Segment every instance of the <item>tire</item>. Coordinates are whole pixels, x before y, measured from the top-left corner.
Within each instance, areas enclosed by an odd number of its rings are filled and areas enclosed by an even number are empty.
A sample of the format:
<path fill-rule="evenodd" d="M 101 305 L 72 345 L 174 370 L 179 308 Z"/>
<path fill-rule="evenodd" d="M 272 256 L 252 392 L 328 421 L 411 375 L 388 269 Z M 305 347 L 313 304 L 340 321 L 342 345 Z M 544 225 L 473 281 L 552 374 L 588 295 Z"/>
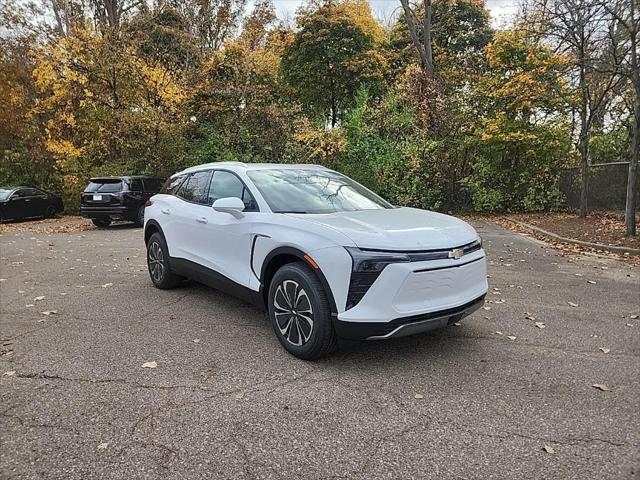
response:
<path fill-rule="evenodd" d="M 268 304 L 269 316 L 276 335 L 283 347 L 291 354 L 303 360 L 315 360 L 325 356 L 336 350 L 337 346 L 337 338 L 331 320 L 331 311 L 326 292 L 315 273 L 305 263 L 297 262 L 284 265 L 275 274 L 270 284 L 268 296 Z"/>
<path fill-rule="evenodd" d="M 104 228 L 108 227 L 111 223 L 111 220 L 107 219 L 92 219 L 92 223 L 99 228 Z"/>
<path fill-rule="evenodd" d="M 184 278 L 172 272 L 170 266 L 168 249 L 164 237 L 159 233 L 154 233 L 149 239 L 147 243 L 147 262 L 149 274 L 152 282 L 156 288 L 163 289 L 172 289 L 182 282 Z"/>
<path fill-rule="evenodd" d="M 137 214 L 136 219 L 134 222 L 136 226 L 142 227 L 144 224 L 144 216 L 145 206 L 143 205 L 139 207 Z"/>
<path fill-rule="evenodd" d="M 55 207 L 51 205 L 50 205 L 46 208 L 46 212 L 45 214 L 46 218 L 51 218 L 55 217 L 57 212 L 56 211 Z"/>

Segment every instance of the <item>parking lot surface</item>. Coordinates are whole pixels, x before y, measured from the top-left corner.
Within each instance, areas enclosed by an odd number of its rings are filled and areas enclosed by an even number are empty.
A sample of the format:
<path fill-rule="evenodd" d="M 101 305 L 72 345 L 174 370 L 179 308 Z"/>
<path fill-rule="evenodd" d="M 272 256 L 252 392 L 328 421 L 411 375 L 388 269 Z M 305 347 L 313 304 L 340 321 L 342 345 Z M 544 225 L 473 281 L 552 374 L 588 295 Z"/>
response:
<path fill-rule="evenodd" d="M 348 343 L 334 356 L 312 363 L 298 360 L 282 350 L 263 312 L 214 290 L 192 283 L 171 291 L 155 290 L 147 276 L 141 229 L 119 226 L 110 229 L 56 234 L 17 232 L 0 235 L 0 478 L 87 479 L 161 479 L 214 478 L 332 479 L 345 478 L 531 479 L 640 478 L 640 270 L 621 261 L 594 257 L 563 257 L 539 242 L 487 223 L 479 223 L 489 261 L 490 287 L 486 306 L 457 326 L 417 336 L 383 342 Z"/>

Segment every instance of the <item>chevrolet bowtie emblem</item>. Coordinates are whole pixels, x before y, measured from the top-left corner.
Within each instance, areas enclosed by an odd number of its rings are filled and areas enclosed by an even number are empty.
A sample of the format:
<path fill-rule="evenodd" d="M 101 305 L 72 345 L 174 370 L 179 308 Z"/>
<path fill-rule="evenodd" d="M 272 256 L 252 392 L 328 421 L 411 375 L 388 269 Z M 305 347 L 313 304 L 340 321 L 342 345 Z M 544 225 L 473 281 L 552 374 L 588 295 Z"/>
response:
<path fill-rule="evenodd" d="M 449 252 L 448 257 L 451 258 L 456 259 L 460 259 L 464 254 L 464 253 L 463 249 L 458 249 L 454 249 L 453 250 Z"/>

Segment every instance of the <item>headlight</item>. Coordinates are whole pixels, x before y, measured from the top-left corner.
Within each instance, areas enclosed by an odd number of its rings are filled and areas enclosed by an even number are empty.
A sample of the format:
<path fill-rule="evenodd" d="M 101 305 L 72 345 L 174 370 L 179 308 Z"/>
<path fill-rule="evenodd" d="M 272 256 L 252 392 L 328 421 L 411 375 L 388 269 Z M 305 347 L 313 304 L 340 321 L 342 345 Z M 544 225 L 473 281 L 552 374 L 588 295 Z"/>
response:
<path fill-rule="evenodd" d="M 352 259 L 352 271 L 350 281 L 349 291 L 347 296 L 346 309 L 352 308 L 359 302 L 387 265 L 394 263 L 405 262 L 410 262 L 410 258 L 408 254 L 388 252 L 369 251 L 351 247 L 345 247 Z"/>
<path fill-rule="evenodd" d="M 353 262 L 352 272 L 381 272 L 389 263 L 410 262 L 410 258 L 408 254 L 389 252 L 369 251 L 351 247 L 345 247 L 348 252 L 351 255 Z"/>

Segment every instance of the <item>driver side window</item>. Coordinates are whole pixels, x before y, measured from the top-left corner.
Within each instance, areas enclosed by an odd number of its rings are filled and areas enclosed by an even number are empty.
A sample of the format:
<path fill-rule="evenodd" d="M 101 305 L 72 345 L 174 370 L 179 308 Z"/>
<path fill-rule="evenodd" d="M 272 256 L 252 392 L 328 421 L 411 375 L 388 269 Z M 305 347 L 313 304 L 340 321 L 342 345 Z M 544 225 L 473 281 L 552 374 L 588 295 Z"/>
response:
<path fill-rule="evenodd" d="M 221 198 L 232 197 L 236 197 L 241 199 L 245 206 L 245 212 L 254 212 L 258 211 L 257 204 L 249 191 L 241 180 L 233 173 L 226 171 L 219 170 L 214 172 L 208 196 L 208 201 L 209 205 Z"/>

